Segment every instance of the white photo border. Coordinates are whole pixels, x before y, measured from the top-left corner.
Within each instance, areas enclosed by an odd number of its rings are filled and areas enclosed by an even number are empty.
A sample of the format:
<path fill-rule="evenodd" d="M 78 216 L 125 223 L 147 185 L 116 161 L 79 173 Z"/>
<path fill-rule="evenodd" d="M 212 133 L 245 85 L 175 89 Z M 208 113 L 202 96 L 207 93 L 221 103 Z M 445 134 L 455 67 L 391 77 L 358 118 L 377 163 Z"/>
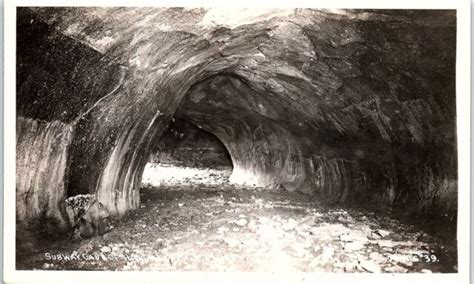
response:
<path fill-rule="evenodd" d="M 70 283 L 111 283 L 124 282 L 128 283 L 161 282 L 220 282 L 224 281 L 239 282 L 274 281 L 278 282 L 313 281 L 320 283 L 342 283 L 360 281 L 364 283 L 399 283 L 403 281 L 422 283 L 465 283 L 469 282 L 470 264 L 470 153 L 471 147 L 470 142 L 471 120 L 470 116 L 471 96 L 470 89 L 471 71 L 470 32 L 471 24 L 470 20 L 471 4 L 469 0 L 399 0 L 395 1 L 367 0 L 294 0 L 290 1 L 280 0 L 267 1 L 241 0 L 230 3 L 215 0 L 88 0 L 13 0 L 5 3 L 4 12 L 4 123 L 4 181 L 4 282 L 62 283 L 66 281 Z M 130 272 L 74 271 L 15 271 L 15 212 L 16 124 L 16 92 L 15 88 L 16 64 L 16 7 L 22 6 L 115 6 L 208 7 L 227 6 L 238 7 L 309 8 L 338 8 L 342 9 L 357 8 L 394 9 L 457 9 L 456 86 L 458 165 L 458 273 L 437 274 L 396 274 L 306 273 L 239 273 L 221 272 L 217 273 L 199 272 Z"/>

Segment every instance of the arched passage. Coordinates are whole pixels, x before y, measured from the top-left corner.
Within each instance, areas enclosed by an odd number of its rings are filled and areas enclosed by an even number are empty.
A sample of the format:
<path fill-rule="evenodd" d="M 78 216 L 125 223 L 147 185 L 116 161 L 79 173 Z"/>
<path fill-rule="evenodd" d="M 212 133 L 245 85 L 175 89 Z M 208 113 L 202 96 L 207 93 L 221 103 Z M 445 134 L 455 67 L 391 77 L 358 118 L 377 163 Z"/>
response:
<path fill-rule="evenodd" d="M 184 184 L 188 183 L 190 179 L 204 179 L 209 175 L 210 171 L 215 170 L 225 170 L 229 175 L 233 169 L 232 159 L 225 145 L 214 135 L 193 124 L 188 121 L 178 118 L 173 118 L 170 123 L 167 129 L 160 138 L 149 159 L 142 177 L 142 184 L 146 186 L 159 186 L 169 184 Z M 205 183 L 205 180 L 200 183 Z"/>
<path fill-rule="evenodd" d="M 228 151 L 224 144 L 213 134 L 202 129 L 199 125 L 195 125 L 186 120 L 179 118 L 172 118 L 165 132 L 163 133 L 158 142 L 154 147 L 153 153 L 150 157 L 150 162 L 160 163 L 181 166 L 208 167 L 217 167 L 224 166 L 232 168 L 232 160 Z"/>

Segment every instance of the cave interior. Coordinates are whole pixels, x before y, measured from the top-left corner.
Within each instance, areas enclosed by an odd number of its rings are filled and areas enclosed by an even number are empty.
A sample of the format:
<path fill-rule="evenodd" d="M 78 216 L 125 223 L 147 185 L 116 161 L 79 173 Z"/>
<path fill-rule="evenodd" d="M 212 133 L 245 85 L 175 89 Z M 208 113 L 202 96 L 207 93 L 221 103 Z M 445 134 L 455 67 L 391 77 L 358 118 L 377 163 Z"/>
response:
<path fill-rule="evenodd" d="M 382 215 L 390 213 L 455 232 L 457 213 L 457 168 L 455 84 L 456 40 L 456 12 L 448 10 L 334 10 L 301 9 L 254 11 L 230 15 L 219 9 L 157 8 L 132 8 L 22 7 L 17 9 L 17 36 L 16 207 L 17 239 L 45 232 L 48 236 L 70 231 L 74 224 L 67 211 L 65 199 L 79 195 L 93 195 L 113 218 L 120 220 L 140 209 L 145 176 L 161 173 L 150 169 L 156 164 L 165 167 L 207 169 L 225 172 L 222 181 L 229 189 L 252 188 L 264 193 L 284 192 L 326 206 L 358 208 Z M 162 182 L 159 189 L 166 190 Z"/>

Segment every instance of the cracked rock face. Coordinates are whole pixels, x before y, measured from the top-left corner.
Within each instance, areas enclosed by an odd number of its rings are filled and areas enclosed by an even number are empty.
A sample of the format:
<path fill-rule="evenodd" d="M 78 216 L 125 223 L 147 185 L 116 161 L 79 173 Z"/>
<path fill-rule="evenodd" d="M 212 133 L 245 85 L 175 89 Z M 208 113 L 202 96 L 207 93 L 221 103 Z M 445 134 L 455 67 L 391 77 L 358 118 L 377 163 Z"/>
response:
<path fill-rule="evenodd" d="M 140 205 L 138 193 L 142 174 L 149 157 L 173 115 L 189 122 L 217 136 L 229 151 L 233 165 L 232 182 L 304 192 L 328 202 L 358 202 L 402 209 L 410 213 L 455 217 L 457 205 L 457 173 L 455 83 L 456 16 L 454 11 L 344 10 L 247 10 L 229 12 L 217 9 L 153 8 L 112 8 L 18 8 L 17 105 L 17 175 L 17 218 L 26 227 L 44 217 L 61 228 L 67 228 L 63 199 L 78 194 L 95 194 L 112 215 L 120 216 Z"/>

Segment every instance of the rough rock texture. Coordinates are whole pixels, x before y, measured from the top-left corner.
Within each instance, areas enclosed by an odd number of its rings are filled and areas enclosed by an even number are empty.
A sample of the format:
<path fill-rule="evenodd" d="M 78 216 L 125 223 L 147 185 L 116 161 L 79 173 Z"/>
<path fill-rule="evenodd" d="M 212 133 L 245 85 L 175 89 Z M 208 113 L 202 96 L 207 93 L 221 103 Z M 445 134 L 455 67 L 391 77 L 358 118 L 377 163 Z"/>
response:
<path fill-rule="evenodd" d="M 65 176 L 68 146 L 71 142 L 72 136 L 72 128 L 58 121 L 46 123 L 20 117 L 17 121 L 17 132 L 16 136 L 17 144 L 17 156 L 16 171 L 18 177 L 16 181 L 16 194 L 17 206 L 16 219 L 18 224 L 25 225 L 22 229 L 36 229 L 41 228 L 43 224 L 64 227 L 68 225 L 65 215 L 64 201 L 65 191 Z"/>
<path fill-rule="evenodd" d="M 94 193 L 113 215 L 119 216 L 139 206 L 139 187 L 142 173 L 151 152 L 178 107 L 178 116 L 191 121 L 217 136 L 228 148 L 234 166 L 233 181 L 307 192 L 331 202 L 346 201 L 400 208 L 415 213 L 455 216 L 457 205 L 457 172 L 455 124 L 455 11 L 315 10 L 308 9 L 224 11 L 219 9 L 148 8 L 18 8 L 18 114 L 25 133 L 33 132 L 35 122 L 44 125 L 44 136 L 22 135 L 17 137 L 18 144 L 32 145 L 25 150 L 18 146 L 18 164 L 28 152 L 40 152 L 49 136 L 47 129 L 69 134 L 43 163 L 53 164 L 56 157 L 66 149 L 67 169 L 63 175 L 54 168 L 34 164 L 17 173 L 17 180 L 51 171 L 63 177 L 64 186 L 17 183 L 17 192 L 29 192 L 40 199 L 64 199 L 64 191 L 69 195 Z M 19 197 L 16 202 L 20 212 L 28 203 Z M 31 217 L 38 216 L 48 208 L 38 206 Z"/>

